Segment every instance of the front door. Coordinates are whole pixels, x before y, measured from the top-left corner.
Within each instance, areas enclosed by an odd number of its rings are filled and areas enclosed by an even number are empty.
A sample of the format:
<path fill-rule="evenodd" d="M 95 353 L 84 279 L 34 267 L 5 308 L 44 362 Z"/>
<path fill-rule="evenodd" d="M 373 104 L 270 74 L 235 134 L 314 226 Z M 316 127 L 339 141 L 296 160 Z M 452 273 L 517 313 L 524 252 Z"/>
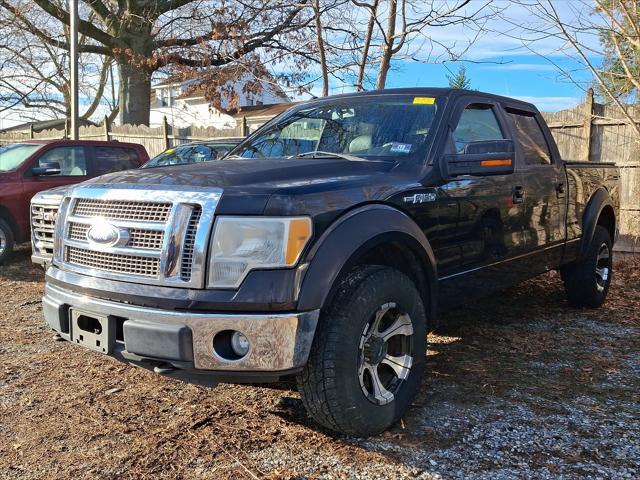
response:
<path fill-rule="evenodd" d="M 516 258 L 526 251 L 523 227 L 524 200 L 522 196 L 523 180 L 517 161 L 514 173 L 488 176 L 464 175 L 456 178 L 443 185 L 439 196 L 443 204 L 450 205 L 457 203 L 458 215 L 455 234 L 449 238 L 450 248 L 459 250 L 459 260 L 455 266 L 449 264 L 444 273 L 440 275 L 441 298 L 444 304 L 457 303 L 458 298 L 468 298 L 476 293 L 480 295 L 518 281 L 523 273 Z M 454 121 L 449 140 L 446 153 L 462 152 L 468 142 L 505 139 L 510 137 L 509 130 L 505 127 L 502 115 L 497 105 L 468 98 L 454 113 Z"/>
<path fill-rule="evenodd" d="M 30 170 L 25 175 L 23 183 L 24 187 L 25 205 L 29 205 L 32 197 L 39 192 L 60 186 L 78 183 L 83 181 L 89 178 L 87 168 L 87 156 L 85 147 L 79 146 L 62 146 L 52 148 L 42 153 L 33 163 L 32 168 L 36 167 L 40 167 L 48 163 L 59 163 L 61 171 L 59 175 L 34 176 Z"/>

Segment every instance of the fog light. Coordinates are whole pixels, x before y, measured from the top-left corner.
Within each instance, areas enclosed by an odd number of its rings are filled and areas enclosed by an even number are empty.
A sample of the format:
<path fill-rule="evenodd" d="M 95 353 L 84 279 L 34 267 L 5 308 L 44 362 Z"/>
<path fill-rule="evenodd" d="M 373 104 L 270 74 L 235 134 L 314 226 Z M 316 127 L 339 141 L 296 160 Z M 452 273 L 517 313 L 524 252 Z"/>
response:
<path fill-rule="evenodd" d="M 218 356 L 221 360 L 228 361 L 236 361 L 241 359 L 247 355 L 250 349 L 250 343 L 247 337 L 241 332 L 233 330 L 224 330 L 217 333 L 213 339 L 213 348 L 214 354 Z"/>
<path fill-rule="evenodd" d="M 248 353 L 250 345 L 249 341 L 245 335 L 240 332 L 235 331 L 231 338 L 231 345 L 234 353 L 240 357 L 244 357 Z"/>

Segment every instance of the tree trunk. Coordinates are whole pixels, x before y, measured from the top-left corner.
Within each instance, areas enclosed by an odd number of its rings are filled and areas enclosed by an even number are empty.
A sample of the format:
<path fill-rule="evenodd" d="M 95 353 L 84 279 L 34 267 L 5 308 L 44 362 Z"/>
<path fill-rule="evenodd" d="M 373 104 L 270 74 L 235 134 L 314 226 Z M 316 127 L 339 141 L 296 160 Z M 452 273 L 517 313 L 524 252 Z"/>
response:
<path fill-rule="evenodd" d="M 117 59 L 120 80 L 119 85 L 119 115 L 121 124 L 144 125 L 149 125 L 150 111 L 151 79 L 151 74 L 144 69 L 130 63 L 130 59 Z"/>
<path fill-rule="evenodd" d="M 326 59 L 325 46 L 323 36 L 323 31 L 320 6 L 319 0 L 316 0 L 313 6 L 315 17 L 317 47 L 318 47 L 321 71 L 322 79 L 322 96 L 325 97 L 329 95 L 329 86 L 328 69 Z"/>
<path fill-rule="evenodd" d="M 387 77 L 390 67 L 393 54 L 393 50 L 395 39 L 395 32 L 397 13 L 397 0 L 390 0 L 389 5 L 388 21 L 380 63 L 378 76 L 376 84 L 376 89 L 384 89 L 386 84 Z"/>
<path fill-rule="evenodd" d="M 364 90 L 364 77 L 369 55 L 369 51 L 373 35 L 373 31 L 376 23 L 379 0 L 375 0 L 371 7 L 369 19 L 360 62 L 358 72 L 358 77 L 356 81 L 356 91 L 360 91 Z"/>

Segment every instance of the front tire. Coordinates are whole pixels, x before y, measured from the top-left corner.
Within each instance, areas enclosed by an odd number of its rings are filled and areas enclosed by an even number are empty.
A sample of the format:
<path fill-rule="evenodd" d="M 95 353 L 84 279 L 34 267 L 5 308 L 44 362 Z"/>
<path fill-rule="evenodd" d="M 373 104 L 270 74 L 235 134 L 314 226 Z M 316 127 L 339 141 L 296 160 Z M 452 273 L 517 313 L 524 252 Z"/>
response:
<path fill-rule="evenodd" d="M 8 224 L 4 219 L 0 219 L 0 265 L 4 264 L 11 256 L 14 248 L 14 239 L 13 232 Z"/>
<path fill-rule="evenodd" d="M 418 391 L 423 375 L 426 352 L 426 316 L 422 298 L 410 278 L 395 269 L 376 266 L 363 266 L 357 268 L 343 279 L 330 305 L 321 315 L 308 362 L 297 379 L 302 400 L 310 416 L 323 426 L 340 433 L 367 437 L 384 431 L 404 415 Z"/>
<path fill-rule="evenodd" d="M 612 240 L 608 230 L 598 225 L 595 230 L 594 235 L 584 257 L 581 261 L 563 268 L 561 273 L 568 301 L 574 307 L 598 308 L 605 301 L 611 282 L 613 269 Z"/>

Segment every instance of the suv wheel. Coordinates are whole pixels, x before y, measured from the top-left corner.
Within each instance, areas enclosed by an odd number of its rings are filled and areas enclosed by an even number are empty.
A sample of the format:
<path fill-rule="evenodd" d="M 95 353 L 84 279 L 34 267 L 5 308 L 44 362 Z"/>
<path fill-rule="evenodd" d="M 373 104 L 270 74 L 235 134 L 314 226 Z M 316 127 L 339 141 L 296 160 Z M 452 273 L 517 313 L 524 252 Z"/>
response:
<path fill-rule="evenodd" d="M 612 249 L 612 241 L 608 230 L 601 226 L 597 226 L 583 261 L 564 267 L 561 271 L 562 278 L 569 303 L 574 306 L 579 307 L 597 308 L 605 301 L 612 279 L 613 264 Z"/>
<path fill-rule="evenodd" d="M 373 435 L 387 429 L 405 413 L 419 389 L 423 374 L 426 351 L 426 314 L 421 297 L 414 284 L 406 275 L 390 268 L 375 266 L 362 266 L 353 271 L 342 281 L 330 306 L 322 313 L 308 362 L 297 381 L 303 402 L 309 414 L 321 425 L 341 433 L 363 436 Z"/>
<path fill-rule="evenodd" d="M 13 251 L 14 243 L 14 238 L 13 233 L 10 227 L 6 221 L 0 218 L 0 265 L 10 258 Z"/>

